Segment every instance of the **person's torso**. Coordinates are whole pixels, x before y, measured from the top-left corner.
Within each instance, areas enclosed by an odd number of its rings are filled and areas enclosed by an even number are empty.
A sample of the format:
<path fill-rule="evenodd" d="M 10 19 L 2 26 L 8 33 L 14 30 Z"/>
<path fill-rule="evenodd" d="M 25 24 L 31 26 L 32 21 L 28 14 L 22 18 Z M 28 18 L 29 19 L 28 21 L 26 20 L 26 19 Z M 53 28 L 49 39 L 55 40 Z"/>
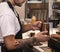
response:
<path fill-rule="evenodd" d="M 0 3 L 0 27 L 1 25 L 1 23 L 5 21 L 2 20 L 6 17 L 1 17 L 2 16 L 5 14 L 8 14 L 9 16 L 9 13 L 13 13 L 11 14 L 15 17 L 10 20 L 14 19 L 12 20 L 14 20 L 15 28 L 15 34 L 20 30 L 20 26 L 17 18 L 16 17 L 16 16 L 12 10 L 13 9 L 10 9 L 7 3 L 8 2 L 2 2 L 4 3 Z M 1 30 L 1 28 L 0 29 L 0 37 L 2 37 L 3 38 Z M 5 27 L 5 26 L 4 25 L 4 27 Z"/>

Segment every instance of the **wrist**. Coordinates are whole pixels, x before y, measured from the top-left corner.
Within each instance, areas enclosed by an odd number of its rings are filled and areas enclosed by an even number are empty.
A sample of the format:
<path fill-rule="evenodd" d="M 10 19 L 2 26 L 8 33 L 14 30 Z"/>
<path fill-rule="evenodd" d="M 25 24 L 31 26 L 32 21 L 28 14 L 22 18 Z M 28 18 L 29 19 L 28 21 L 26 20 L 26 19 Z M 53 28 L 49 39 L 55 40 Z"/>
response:
<path fill-rule="evenodd" d="M 30 23 L 29 26 L 30 26 L 30 30 L 33 30 L 33 24 Z"/>
<path fill-rule="evenodd" d="M 32 44 L 33 44 L 37 41 L 35 37 L 32 37 Z"/>

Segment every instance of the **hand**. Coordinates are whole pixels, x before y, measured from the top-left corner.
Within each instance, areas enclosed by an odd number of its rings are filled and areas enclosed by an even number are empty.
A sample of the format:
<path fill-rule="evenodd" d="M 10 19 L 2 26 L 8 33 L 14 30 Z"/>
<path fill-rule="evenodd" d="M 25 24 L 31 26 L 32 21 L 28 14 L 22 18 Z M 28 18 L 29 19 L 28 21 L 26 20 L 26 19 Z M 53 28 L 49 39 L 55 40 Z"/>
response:
<path fill-rule="evenodd" d="M 32 29 L 35 30 L 39 30 L 41 28 L 42 22 L 41 21 L 37 21 L 33 24 L 32 25 Z"/>
<path fill-rule="evenodd" d="M 51 38 L 60 38 L 60 34 L 51 34 Z"/>
<path fill-rule="evenodd" d="M 42 32 L 40 32 L 34 35 L 34 38 L 36 38 L 36 40 L 41 42 L 48 41 L 50 37 L 48 35 L 44 35 L 48 32 L 46 31 Z"/>

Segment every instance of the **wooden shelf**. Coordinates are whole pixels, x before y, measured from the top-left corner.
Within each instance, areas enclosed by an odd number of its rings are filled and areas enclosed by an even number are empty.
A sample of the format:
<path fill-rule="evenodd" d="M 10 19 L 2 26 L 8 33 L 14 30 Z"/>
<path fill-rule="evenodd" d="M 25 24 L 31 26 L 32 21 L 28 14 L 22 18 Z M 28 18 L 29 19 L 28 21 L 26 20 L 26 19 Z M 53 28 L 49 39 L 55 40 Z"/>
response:
<path fill-rule="evenodd" d="M 27 3 L 42 3 L 42 1 L 27 1 Z"/>
<path fill-rule="evenodd" d="M 42 3 L 27 3 L 27 7 L 30 9 L 38 9 L 42 8 L 47 9 L 48 7 L 48 3 L 45 3 L 45 5 Z"/>

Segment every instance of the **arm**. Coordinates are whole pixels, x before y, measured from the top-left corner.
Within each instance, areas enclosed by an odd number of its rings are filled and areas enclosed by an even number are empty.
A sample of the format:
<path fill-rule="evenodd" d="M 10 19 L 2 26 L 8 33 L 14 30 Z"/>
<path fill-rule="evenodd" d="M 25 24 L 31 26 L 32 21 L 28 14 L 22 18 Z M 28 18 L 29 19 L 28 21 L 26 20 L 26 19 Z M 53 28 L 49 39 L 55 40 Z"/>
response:
<path fill-rule="evenodd" d="M 41 42 L 46 41 L 49 39 L 49 36 L 45 35 L 42 35 L 46 32 L 40 32 L 42 33 L 38 32 L 40 33 L 35 34 L 33 37 L 25 39 L 15 39 L 15 36 L 13 35 L 5 36 L 4 39 L 4 43 L 5 43 L 8 50 L 17 49 L 17 48 L 21 48 L 27 45 L 33 45 L 34 42 L 39 41 L 43 41 Z"/>
<path fill-rule="evenodd" d="M 33 42 L 34 38 L 33 37 L 26 39 L 15 39 L 14 35 L 12 35 L 4 37 L 4 42 L 8 50 L 16 49 L 21 47 L 21 48 L 26 45 L 34 43 Z"/>
<path fill-rule="evenodd" d="M 31 30 L 32 30 L 32 24 L 28 24 L 26 25 L 22 25 L 23 29 L 22 27 L 23 32 L 25 32 Z"/>
<path fill-rule="evenodd" d="M 42 25 L 42 22 L 40 21 L 36 21 L 36 22 L 32 24 L 32 23 L 26 25 L 22 25 L 23 29 L 23 32 L 31 30 L 38 30 L 39 28 L 39 31 Z"/>

